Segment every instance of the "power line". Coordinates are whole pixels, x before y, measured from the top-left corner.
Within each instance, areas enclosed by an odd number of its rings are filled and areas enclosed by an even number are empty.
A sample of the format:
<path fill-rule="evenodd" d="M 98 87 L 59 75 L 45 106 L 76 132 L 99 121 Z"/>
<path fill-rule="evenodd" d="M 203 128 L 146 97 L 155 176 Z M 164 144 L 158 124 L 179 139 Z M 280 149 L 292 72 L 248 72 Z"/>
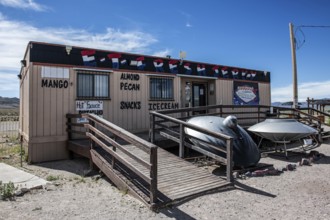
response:
<path fill-rule="evenodd" d="M 297 36 L 296 33 L 299 31 L 302 35 L 303 39 L 302 40 L 295 38 L 296 51 L 297 50 L 298 50 L 303 46 L 306 41 L 306 37 L 303 31 L 302 32 L 302 28 L 330 28 L 330 25 L 298 25 L 300 26 L 296 26 L 295 34 L 295 36 Z"/>
<path fill-rule="evenodd" d="M 318 28 L 330 28 L 330 25 L 299 25 L 301 26 L 297 26 L 297 28 L 302 27 Z"/>

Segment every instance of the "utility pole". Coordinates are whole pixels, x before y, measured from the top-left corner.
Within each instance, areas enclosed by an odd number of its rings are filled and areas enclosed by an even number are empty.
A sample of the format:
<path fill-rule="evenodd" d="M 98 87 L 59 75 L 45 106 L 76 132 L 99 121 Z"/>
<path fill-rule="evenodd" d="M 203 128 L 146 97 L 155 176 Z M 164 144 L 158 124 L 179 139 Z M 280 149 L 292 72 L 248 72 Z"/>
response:
<path fill-rule="evenodd" d="M 293 29 L 293 24 L 291 23 L 289 23 L 290 37 L 291 46 L 292 58 L 293 83 L 293 108 L 298 108 L 298 96 L 297 79 L 297 72 L 296 55 L 296 44 Z"/>

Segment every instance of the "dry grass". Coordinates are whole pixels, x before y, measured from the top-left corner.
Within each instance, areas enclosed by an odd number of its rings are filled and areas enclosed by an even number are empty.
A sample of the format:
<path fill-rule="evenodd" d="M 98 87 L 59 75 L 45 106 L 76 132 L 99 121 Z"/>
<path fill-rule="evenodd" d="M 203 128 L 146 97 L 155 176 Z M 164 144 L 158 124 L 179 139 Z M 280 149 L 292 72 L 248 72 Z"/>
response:
<path fill-rule="evenodd" d="M 19 109 L 17 108 L 7 108 L 9 109 L 5 108 L 0 108 L 0 116 L 19 116 Z"/>
<path fill-rule="evenodd" d="M 20 166 L 21 156 L 22 153 L 22 158 L 25 162 L 26 161 L 27 153 L 26 154 L 24 147 L 21 152 L 21 150 L 20 141 L 19 143 L 19 138 L 15 136 L 9 136 L 5 135 L 1 137 L 0 138 L 0 162 L 15 166 Z"/>

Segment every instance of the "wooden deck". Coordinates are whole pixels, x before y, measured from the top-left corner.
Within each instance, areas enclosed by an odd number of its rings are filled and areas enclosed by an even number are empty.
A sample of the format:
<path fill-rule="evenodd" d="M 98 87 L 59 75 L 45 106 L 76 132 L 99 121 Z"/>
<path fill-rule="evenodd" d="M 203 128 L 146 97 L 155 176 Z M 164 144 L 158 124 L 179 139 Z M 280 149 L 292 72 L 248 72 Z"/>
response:
<path fill-rule="evenodd" d="M 215 192 L 231 184 L 224 178 L 211 174 L 205 169 L 197 166 L 163 149 L 158 148 L 157 154 L 158 158 L 158 185 L 157 200 L 155 207 L 163 206 L 170 203 L 174 203 L 182 200 L 195 197 L 207 193 Z M 147 204 L 150 204 L 148 184 L 143 179 L 131 172 L 125 165 L 118 163 L 112 168 L 112 156 L 100 147 L 95 147 L 90 152 L 93 163 L 112 181 L 118 186 L 122 186 L 121 182 L 129 183 L 130 188 L 129 193 L 140 199 Z M 117 149 L 117 153 L 127 160 L 127 161 L 140 170 L 147 176 L 150 171 L 129 157 L 124 153 Z M 126 150 L 146 160 L 150 157 L 148 154 L 133 145 L 125 145 Z M 77 150 L 81 152 L 81 148 L 88 149 L 88 142 L 79 140 L 74 148 L 75 141 L 70 141 L 71 150 Z"/>
<path fill-rule="evenodd" d="M 144 202 L 148 207 L 153 208 L 159 207 L 170 204 L 200 195 L 217 191 L 225 187 L 233 184 L 232 178 L 232 169 L 227 169 L 226 173 L 224 177 L 216 176 L 210 173 L 205 169 L 197 166 L 153 144 L 138 136 L 133 134 L 98 116 L 89 114 L 79 115 L 68 114 L 68 129 L 69 139 L 67 145 L 69 151 L 90 159 L 90 163 L 92 166 L 96 165 L 118 188 L 134 196 Z M 81 124 L 72 121 L 79 117 L 83 117 L 88 119 L 89 123 Z M 229 153 L 227 166 L 231 164 L 232 146 L 230 138 L 228 146 Z M 81 139 L 74 139 L 72 134 L 79 134 Z M 75 131 L 75 126 L 79 129 Z"/>

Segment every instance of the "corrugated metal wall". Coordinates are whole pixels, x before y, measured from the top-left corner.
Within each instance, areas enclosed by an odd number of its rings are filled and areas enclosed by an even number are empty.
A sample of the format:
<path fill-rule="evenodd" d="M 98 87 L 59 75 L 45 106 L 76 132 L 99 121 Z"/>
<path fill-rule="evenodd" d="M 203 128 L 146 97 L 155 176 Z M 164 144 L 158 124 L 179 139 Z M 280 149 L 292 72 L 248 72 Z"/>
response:
<path fill-rule="evenodd" d="M 269 83 L 259 83 L 259 91 L 260 103 L 258 104 L 262 105 L 266 105 L 270 106 L 271 104 L 271 84 Z"/>
<path fill-rule="evenodd" d="M 226 105 L 232 105 L 233 103 L 233 81 L 231 80 L 216 80 L 216 86 L 215 90 L 216 94 L 216 104 L 219 105 L 219 104 Z"/>
<path fill-rule="evenodd" d="M 66 88 L 55 88 L 42 86 L 42 79 L 52 80 L 55 79 L 66 80 L 70 82 L 73 78 L 72 70 L 65 67 L 51 67 L 34 65 L 30 74 L 30 94 L 28 95 L 30 103 L 29 125 L 29 160 L 32 162 L 37 162 L 62 159 L 68 158 L 68 153 L 66 149 L 67 132 L 66 131 L 66 119 L 65 115 L 73 110 L 73 102 L 75 94 L 75 87 L 70 85 Z M 64 71 L 70 72 L 69 77 L 71 78 L 62 78 Z M 43 72 L 49 73 L 52 77 L 42 76 Z M 54 77 L 55 74 L 59 77 Z"/>

